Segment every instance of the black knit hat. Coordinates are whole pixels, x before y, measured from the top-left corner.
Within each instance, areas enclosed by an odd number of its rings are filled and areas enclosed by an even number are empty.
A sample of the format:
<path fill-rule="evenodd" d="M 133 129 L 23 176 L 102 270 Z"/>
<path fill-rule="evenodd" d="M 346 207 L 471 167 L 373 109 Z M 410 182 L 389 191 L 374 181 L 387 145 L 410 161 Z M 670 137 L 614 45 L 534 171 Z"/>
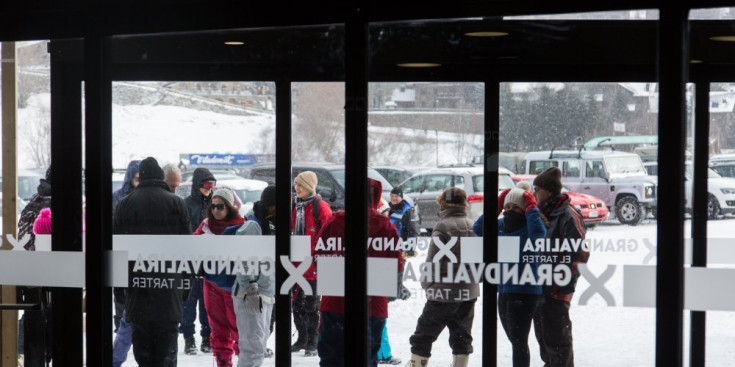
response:
<path fill-rule="evenodd" d="M 275 205 L 276 193 L 275 187 L 274 185 L 270 185 L 265 188 L 261 194 L 260 200 L 261 204 L 265 206 L 266 207 L 270 206 Z"/>
<path fill-rule="evenodd" d="M 550 192 L 554 195 L 560 195 L 562 187 L 561 179 L 562 175 L 560 169 L 556 167 L 551 167 L 541 172 L 534 180 L 532 185 L 537 186 Z"/>
<path fill-rule="evenodd" d="M 391 191 L 390 194 L 394 194 L 399 196 L 399 197 L 403 198 L 403 193 L 402 189 L 398 187 L 394 187 Z"/>
<path fill-rule="evenodd" d="M 147 157 L 147 158 L 141 161 L 139 167 L 139 180 L 148 180 L 153 179 L 164 180 L 164 173 L 155 158 L 151 157 Z"/>

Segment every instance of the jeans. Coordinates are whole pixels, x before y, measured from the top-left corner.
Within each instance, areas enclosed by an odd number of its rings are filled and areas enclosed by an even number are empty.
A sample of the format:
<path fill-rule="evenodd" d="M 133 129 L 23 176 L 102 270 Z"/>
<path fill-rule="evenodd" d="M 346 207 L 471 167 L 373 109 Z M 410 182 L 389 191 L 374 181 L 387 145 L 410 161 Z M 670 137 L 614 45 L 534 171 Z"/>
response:
<path fill-rule="evenodd" d="M 344 358 L 345 344 L 344 328 L 345 324 L 345 319 L 344 314 L 328 312 L 322 312 L 321 317 L 321 323 L 319 329 L 317 349 L 320 360 L 320 367 L 368 366 L 369 367 L 377 367 L 377 354 L 381 344 L 382 331 L 386 322 L 386 318 L 368 317 L 368 360 L 366 365 L 364 361 L 349 361 L 345 362 Z"/>
<path fill-rule="evenodd" d="M 542 295 L 536 295 L 509 293 L 501 293 L 498 298 L 498 307 L 499 317 L 504 330 L 513 348 L 513 367 L 530 367 L 530 353 L 528 345 L 528 338 L 534 314 L 538 305 L 542 298 Z"/>
<path fill-rule="evenodd" d="M 118 329 L 113 342 L 113 367 L 119 367 L 127 360 L 127 356 L 133 342 L 132 339 L 132 328 L 125 318 L 125 313 L 123 312 Z"/>
<path fill-rule="evenodd" d="M 543 301 L 539 306 L 534 316 L 534 328 L 537 339 L 539 343 L 541 357 L 544 362 L 546 367 L 574 367 L 573 354 L 572 324 L 569 315 L 570 303 L 549 297 L 543 297 Z"/>
<path fill-rule="evenodd" d="M 428 300 L 425 305 L 421 315 L 418 320 L 415 332 L 409 339 L 412 353 L 424 357 L 431 357 L 431 346 L 446 326 L 449 330 L 449 344 L 453 354 L 458 355 L 471 354 L 473 351 L 471 330 L 474 317 L 474 310 L 476 298 L 468 301 L 456 302 L 440 302 Z"/>
<path fill-rule="evenodd" d="M 192 281 L 190 290 L 187 298 L 183 303 L 183 309 L 182 320 L 179 327 L 179 332 L 183 334 L 185 338 L 194 336 L 195 332 L 195 327 L 194 322 L 197 316 L 197 305 L 198 303 L 199 310 L 198 314 L 200 325 L 200 336 L 210 336 L 211 330 L 208 319 L 207 311 L 204 303 L 203 288 L 203 278 L 197 277 Z"/>

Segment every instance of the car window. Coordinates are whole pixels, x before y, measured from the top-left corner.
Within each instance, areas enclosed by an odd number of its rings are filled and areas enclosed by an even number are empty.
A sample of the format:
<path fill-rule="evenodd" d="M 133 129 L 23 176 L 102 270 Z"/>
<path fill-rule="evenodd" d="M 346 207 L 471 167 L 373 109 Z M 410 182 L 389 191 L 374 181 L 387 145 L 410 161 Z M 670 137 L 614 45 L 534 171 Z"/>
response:
<path fill-rule="evenodd" d="M 242 199 L 244 203 L 253 202 L 260 200 L 260 197 L 263 191 L 264 190 L 246 190 L 242 189 L 244 190 L 235 190 L 238 196 Z"/>
<path fill-rule="evenodd" d="M 426 187 L 427 191 L 436 191 L 440 192 L 451 185 L 451 175 L 428 175 L 426 181 Z"/>
<path fill-rule="evenodd" d="M 416 176 L 406 181 L 402 186 L 403 192 L 406 193 L 421 192 L 424 180 L 424 176 Z"/>
<path fill-rule="evenodd" d="M 529 174 L 538 174 L 551 167 L 557 167 L 559 162 L 555 161 L 530 161 L 529 166 Z"/>
<path fill-rule="evenodd" d="M 604 166 L 602 161 L 587 161 L 586 164 L 586 174 L 585 172 L 586 177 L 590 177 L 605 178 L 605 173 Z"/>
<path fill-rule="evenodd" d="M 562 165 L 562 177 L 580 177 L 580 162 L 578 161 L 564 161 Z"/>
<path fill-rule="evenodd" d="M 18 196 L 24 200 L 28 200 L 37 192 L 37 188 L 42 177 L 40 176 L 18 176 L 18 184 L 17 188 Z"/>
<path fill-rule="evenodd" d="M 498 190 L 503 191 L 501 190 L 517 188 L 515 184 L 509 175 L 502 174 L 498 174 Z"/>
<path fill-rule="evenodd" d="M 464 178 L 465 177 L 456 175 L 454 176 L 453 177 L 453 186 L 460 188 L 465 189 L 465 185 Z"/>
<path fill-rule="evenodd" d="M 473 188 L 474 192 L 483 192 L 484 190 L 484 176 L 482 175 L 477 175 L 472 177 Z M 500 182 L 500 177 L 505 175 L 499 175 L 499 180 Z M 507 175 L 508 179 L 510 179 L 509 175 L 508 177 Z"/>

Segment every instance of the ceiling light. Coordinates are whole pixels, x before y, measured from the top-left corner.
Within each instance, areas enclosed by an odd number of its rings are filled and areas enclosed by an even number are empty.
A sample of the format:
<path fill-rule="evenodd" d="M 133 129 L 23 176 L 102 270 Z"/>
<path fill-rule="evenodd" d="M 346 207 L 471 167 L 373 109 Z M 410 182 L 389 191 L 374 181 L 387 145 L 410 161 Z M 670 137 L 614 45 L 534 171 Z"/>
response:
<path fill-rule="evenodd" d="M 244 42 L 238 41 L 227 41 L 223 43 L 226 45 L 235 46 L 239 46 L 244 45 Z"/>
<path fill-rule="evenodd" d="M 731 42 L 735 42 L 735 36 L 731 36 L 733 35 L 729 36 L 716 36 L 710 37 L 710 40 L 715 41 Z"/>
<path fill-rule="evenodd" d="M 422 62 L 413 62 L 411 63 L 402 63 L 396 64 L 400 67 L 419 68 L 438 67 L 442 65 L 438 63 Z"/>
<path fill-rule="evenodd" d="M 498 37 L 507 36 L 508 34 L 507 32 L 487 31 L 480 31 L 476 32 L 469 32 L 465 33 L 465 36 L 474 37 Z"/>
<path fill-rule="evenodd" d="M 694 59 L 690 60 L 690 63 L 693 64 L 699 64 L 703 62 L 702 60 Z"/>

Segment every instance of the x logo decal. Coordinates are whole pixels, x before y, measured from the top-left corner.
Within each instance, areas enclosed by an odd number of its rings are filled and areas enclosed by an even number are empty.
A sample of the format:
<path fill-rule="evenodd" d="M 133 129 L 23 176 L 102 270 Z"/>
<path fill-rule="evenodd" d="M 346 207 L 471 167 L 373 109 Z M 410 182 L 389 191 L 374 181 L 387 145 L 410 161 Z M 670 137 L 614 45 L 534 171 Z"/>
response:
<path fill-rule="evenodd" d="M 438 248 L 438 253 L 433 257 L 433 262 L 439 262 L 440 259 L 445 256 L 449 259 L 451 263 L 457 263 L 458 261 L 455 255 L 450 251 L 458 241 L 458 237 L 451 237 L 447 244 L 442 243 L 440 238 L 436 237 L 432 237 L 433 242 Z"/>
<path fill-rule="evenodd" d="M 289 275 L 289 277 L 285 280 L 280 289 L 280 294 L 284 295 L 288 294 L 290 289 L 293 285 L 298 284 L 303 290 L 305 295 L 313 295 L 313 291 L 310 285 L 303 276 L 304 272 L 312 265 L 312 257 L 304 257 L 304 261 L 297 267 L 293 265 L 288 256 L 282 255 L 280 259 L 282 265 Z"/>
<path fill-rule="evenodd" d="M 590 287 L 585 290 L 580 297 L 579 304 L 582 305 L 586 305 L 589 300 L 597 293 L 606 301 L 608 306 L 615 306 L 615 300 L 612 294 L 603 286 L 607 281 L 611 279 L 615 271 L 616 267 L 615 265 L 608 265 L 606 270 L 598 277 L 597 277 L 589 271 L 586 265 L 580 264 L 578 268 L 582 276 L 590 283 Z"/>

